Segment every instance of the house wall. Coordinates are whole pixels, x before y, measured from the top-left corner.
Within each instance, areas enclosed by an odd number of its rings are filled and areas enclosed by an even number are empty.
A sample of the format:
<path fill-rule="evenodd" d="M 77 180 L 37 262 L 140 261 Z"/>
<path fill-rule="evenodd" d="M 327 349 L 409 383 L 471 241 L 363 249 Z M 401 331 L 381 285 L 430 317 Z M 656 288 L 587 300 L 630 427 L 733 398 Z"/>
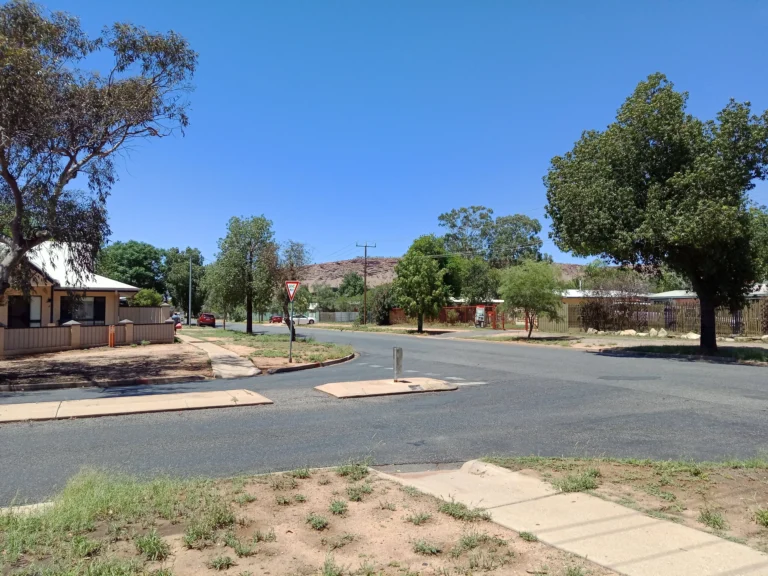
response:
<path fill-rule="evenodd" d="M 34 296 L 40 296 L 42 304 L 41 313 L 41 325 L 46 326 L 50 325 L 51 298 L 51 287 L 47 286 L 38 286 L 33 288 L 30 294 Z M 3 304 L 0 308 L 0 321 L 3 325 L 7 325 L 8 319 L 8 312 L 7 297 L 12 296 L 22 295 L 21 291 L 9 289 L 3 294 Z"/>
<path fill-rule="evenodd" d="M 84 295 L 97 297 L 102 296 L 106 298 L 105 305 L 105 325 L 118 324 L 119 320 L 118 316 L 119 310 L 119 293 L 112 291 L 87 291 Z M 54 306 L 54 322 L 57 323 L 60 317 L 61 299 L 69 294 L 65 291 L 54 291 L 54 292 L 53 304 Z"/>

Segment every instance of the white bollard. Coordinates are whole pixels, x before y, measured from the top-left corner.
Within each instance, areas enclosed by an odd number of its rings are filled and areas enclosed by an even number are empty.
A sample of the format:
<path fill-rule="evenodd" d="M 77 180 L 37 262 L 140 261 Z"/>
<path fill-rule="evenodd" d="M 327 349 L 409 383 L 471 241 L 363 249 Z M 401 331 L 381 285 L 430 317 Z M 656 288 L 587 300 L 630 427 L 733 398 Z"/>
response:
<path fill-rule="evenodd" d="M 396 382 L 402 378 L 402 374 L 403 352 L 402 348 L 398 347 L 393 347 L 393 361 L 394 381 Z"/>

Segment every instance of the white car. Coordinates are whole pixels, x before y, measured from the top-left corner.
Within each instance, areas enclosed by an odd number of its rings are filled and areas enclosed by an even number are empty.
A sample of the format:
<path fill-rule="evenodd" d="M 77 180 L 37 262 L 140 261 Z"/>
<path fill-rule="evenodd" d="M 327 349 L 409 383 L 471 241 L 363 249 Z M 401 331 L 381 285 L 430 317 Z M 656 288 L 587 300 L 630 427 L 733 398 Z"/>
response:
<path fill-rule="evenodd" d="M 315 320 L 302 314 L 299 314 L 292 317 L 293 320 L 296 325 L 307 324 L 314 324 Z M 288 323 L 285 320 L 284 323 Z"/>

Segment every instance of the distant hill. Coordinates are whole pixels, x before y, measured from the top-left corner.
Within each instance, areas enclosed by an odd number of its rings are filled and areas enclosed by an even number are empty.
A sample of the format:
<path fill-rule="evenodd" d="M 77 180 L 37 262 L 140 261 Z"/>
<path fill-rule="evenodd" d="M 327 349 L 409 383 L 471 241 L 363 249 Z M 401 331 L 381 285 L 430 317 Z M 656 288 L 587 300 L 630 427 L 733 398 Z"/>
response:
<path fill-rule="evenodd" d="M 353 259 L 332 262 L 328 262 L 309 265 L 306 269 L 304 284 L 311 288 L 317 285 L 327 285 L 331 287 L 338 288 L 347 272 L 355 272 L 363 276 L 364 258 L 358 257 Z M 368 262 L 368 286 L 373 287 L 394 281 L 395 276 L 394 269 L 400 258 L 394 257 L 369 257 Z M 578 264 L 556 264 L 561 270 L 563 280 L 568 281 L 579 276 L 582 272 L 584 265 Z"/>

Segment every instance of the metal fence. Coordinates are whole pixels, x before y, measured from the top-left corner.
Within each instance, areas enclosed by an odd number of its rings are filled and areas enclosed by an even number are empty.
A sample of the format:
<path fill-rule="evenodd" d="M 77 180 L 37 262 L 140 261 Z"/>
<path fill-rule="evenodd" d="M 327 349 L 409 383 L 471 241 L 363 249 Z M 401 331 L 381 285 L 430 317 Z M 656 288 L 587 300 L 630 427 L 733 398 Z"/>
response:
<path fill-rule="evenodd" d="M 109 326 L 81 326 L 80 331 L 80 343 L 82 348 L 96 347 L 103 346 L 107 346 L 109 342 Z"/>
<path fill-rule="evenodd" d="M 358 318 L 359 314 L 358 312 L 319 312 L 319 322 L 354 322 Z"/>
<path fill-rule="evenodd" d="M 159 324 L 170 318 L 171 312 L 171 306 L 143 307 L 134 307 L 120 306 L 118 312 L 119 316 L 119 320 L 130 320 L 136 324 Z"/>
<path fill-rule="evenodd" d="M 699 334 L 701 317 L 698 303 L 686 304 L 636 304 L 626 307 L 617 306 L 600 316 L 600 320 L 593 320 L 598 315 L 592 314 L 586 315 L 586 309 L 587 304 L 563 304 L 557 320 L 553 321 L 543 317 L 537 319 L 537 329 L 544 332 L 563 333 L 591 328 L 608 331 L 628 329 L 644 332 L 653 328 L 659 330 L 663 328 L 668 332 L 681 333 L 695 332 Z M 739 310 L 733 311 L 726 308 L 718 308 L 715 313 L 716 333 L 721 336 L 739 335 L 746 336 L 762 336 L 768 332 L 768 302 L 757 300 Z"/>
<path fill-rule="evenodd" d="M 53 352 L 68 349 L 70 345 L 71 330 L 67 327 L 51 327 L 49 328 L 30 328 L 8 329 L 4 330 L 5 335 L 4 342 L 4 352 L 8 355 L 12 355 L 26 353 L 27 350 L 33 350 L 41 352 Z"/>
<path fill-rule="evenodd" d="M 174 343 L 174 327 L 172 323 L 165 323 L 163 324 L 137 324 L 133 326 L 133 336 L 134 342 L 148 341 L 151 343 Z"/>

